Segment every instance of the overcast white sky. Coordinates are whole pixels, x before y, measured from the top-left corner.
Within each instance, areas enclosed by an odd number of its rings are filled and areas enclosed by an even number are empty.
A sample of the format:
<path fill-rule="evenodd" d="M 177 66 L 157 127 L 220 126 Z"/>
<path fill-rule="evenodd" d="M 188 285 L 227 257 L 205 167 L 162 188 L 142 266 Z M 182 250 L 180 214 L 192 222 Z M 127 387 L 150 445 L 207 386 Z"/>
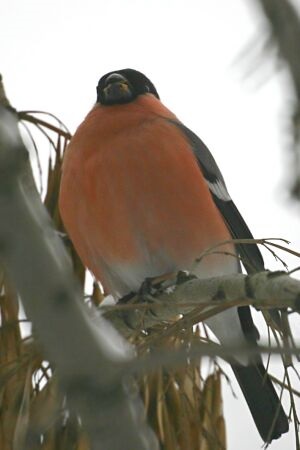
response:
<path fill-rule="evenodd" d="M 100 76 L 111 70 L 129 67 L 141 70 L 154 82 L 163 101 L 181 120 L 204 140 L 214 155 L 223 173 L 231 195 L 256 237 L 283 237 L 290 240 L 294 249 L 300 251 L 300 216 L 299 207 L 290 202 L 287 190 L 289 167 L 285 130 L 290 97 L 286 73 L 282 71 L 274 75 L 272 69 L 274 62 L 265 57 L 257 63 L 254 51 L 242 59 L 237 58 L 251 41 L 258 43 L 264 29 L 262 20 L 249 0 L 99 0 L 46 0 L 40 1 L 2 0 L 0 23 L 0 71 L 3 75 L 9 99 L 18 110 L 35 109 L 50 111 L 58 115 L 73 132 L 95 101 L 95 88 Z M 245 403 L 233 399 L 229 391 L 225 389 L 225 407 L 228 429 L 228 450 L 259 450 L 262 443 L 251 420 Z M 293 437 L 291 433 L 271 446 L 272 450 L 292 449 Z M 249 67 L 261 66 L 259 71 L 244 81 L 244 75 Z M 282 269 L 269 255 L 265 255 L 268 267 L 274 269 Z M 299 265 L 299 260 L 285 257 L 291 268 Z M 258 90 L 254 87 L 263 79 L 264 83 Z M 300 0 L 294 0 L 300 6 Z"/>

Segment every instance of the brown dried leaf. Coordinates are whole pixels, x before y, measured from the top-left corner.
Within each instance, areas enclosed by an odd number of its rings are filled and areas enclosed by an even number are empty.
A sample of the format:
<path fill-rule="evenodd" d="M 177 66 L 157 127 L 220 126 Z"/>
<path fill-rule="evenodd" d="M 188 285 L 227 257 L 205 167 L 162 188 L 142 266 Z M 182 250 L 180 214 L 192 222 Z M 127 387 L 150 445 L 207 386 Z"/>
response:
<path fill-rule="evenodd" d="M 146 413 L 148 413 L 150 406 L 150 384 L 148 381 L 149 377 L 148 376 L 144 376 L 141 382 L 141 386 L 143 398 L 144 405 Z"/>
<path fill-rule="evenodd" d="M 30 417 L 29 424 L 30 432 L 37 434 L 42 434 L 52 426 L 53 426 L 58 419 L 62 406 L 62 397 L 58 389 L 56 376 L 54 375 L 47 383 L 43 388 L 33 399 L 30 406 Z"/>
<path fill-rule="evenodd" d="M 208 377 L 205 383 L 203 393 L 203 407 L 204 415 L 202 421 L 204 430 L 203 435 L 207 441 L 207 443 L 202 442 L 201 450 L 207 449 L 212 450 L 217 448 L 222 450 L 226 448 L 226 440 L 224 428 L 225 423 L 223 419 L 223 426 L 218 428 L 217 424 L 222 424 L 222 401 L 221 397 L 220 374 L 221 373 L 217 372 Z M 220 428 L 220 434 L 217 432 Z"/>
<path fill-rule="evenodd" d="M 93 285 L 93 291 L 91 297 L 93 304 L 97 307 L 102 303 L 104 299 L 104 295 L 101 290 L 99 284 L 96 282 L 94 282 Z"/>
<path fill-rule="evenodd" d="M 164 437 L 163 441 L 165 450 L 175 450 L 179 449 L 179 446 L 178 446 L 176 433 L 172 422 L 169 416 L 169 412 L 167 408 L 165 402 L 162 406 L 162 420 L 164 433 Z M 186 450 L 190 450 L 187 447 Z"/>
<path fill-rule="evenodd" d="M 221 392 L 221 381 L 220 372 L 216 372 L 214 375 L 214 383 L 213 398 L 212 409 L 213 415 L 213 419 L 216 421 L 223 413 L 222 397 Z"/>
<path fill-rule="evenodd" d="M 15 426 L 14 430 L 13 443 L 13 450 L 22 450 L 24 447 L 25 438 L 27 433 L 29 420 L 29 412 L 30 400 L 32 388 L 31 380 L 32 376 L 32 369 L 30 365 L 27 370 L 22 397 L 20 403 Z"/>
<path fill-rule="evenodd" d="M 41 450 L 56 450 L 56 431 L 54 427 L 53 427 L 43 435 L 43 441 L 41 446 Z"/>
<path fill-rule="evenodd" d="M 77 447 L 77 449 L 75 450 L 90 450 L 90 446 L 88 438 L 82 431 L 81 434 L 79 436 Z"/>
<path fill-rule="evenodd" d="M 222 449 L 226 449 L 226 429 L 225 420 L 223 416 L 219 416 L 219 417 L 216 422 L 216 431 L 218 436 L 219 442 L 223 445 Z"/>
<path fill-rule="evenodd" d="M 156 404 L 158 432 L 161 439 L 164 443 L 165 438 L 164 431 L 163 408 L 165 399 L 164 398 L 164 394 L 163 375 L 162 371 L 159 371 L 157 378 L 156 402 Z"/>

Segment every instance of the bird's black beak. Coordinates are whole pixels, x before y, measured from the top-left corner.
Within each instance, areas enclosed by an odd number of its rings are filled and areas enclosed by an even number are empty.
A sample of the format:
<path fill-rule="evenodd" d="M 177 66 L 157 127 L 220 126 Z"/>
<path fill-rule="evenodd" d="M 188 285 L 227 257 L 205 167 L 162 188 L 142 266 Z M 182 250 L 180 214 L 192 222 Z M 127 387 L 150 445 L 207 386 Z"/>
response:
<path fill-rule="evenodd" d="M 119 74 L 113 74 L 109 75 L 105 81 L 105 85 L 100 92 L 98 90 L 98 98 L 101 103 L 108 105 L 116 104 L 121 103 L 125 103 L 129 102 L 132 98 L 132 90 L 130 85 L 126 78 Z"/>

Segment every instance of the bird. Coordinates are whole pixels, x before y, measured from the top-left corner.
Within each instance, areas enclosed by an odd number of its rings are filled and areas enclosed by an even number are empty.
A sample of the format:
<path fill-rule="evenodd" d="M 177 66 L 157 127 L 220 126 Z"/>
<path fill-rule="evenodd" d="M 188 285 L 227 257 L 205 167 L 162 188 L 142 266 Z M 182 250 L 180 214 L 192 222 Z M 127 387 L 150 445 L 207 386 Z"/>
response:
<path fill-rule="evenodd" d="M 84 264 L 104 286 L 106 292 L 119 299 L 131 292 L 137 292 L 145 279 L 191 269 L 200 278 L 235 274 L 241 271 L 240 258 L 248 273 L 264 270 L 264 262 L 257 245 L 233 244 L 232 239 L 253 239 L 252 234 L 231 198 L 220 170 L 214 158 L 202 140 L 184 124 L 163 104 L 153 83 L 140 71 L 128 68 L 109 72 L 100 78 L 97 87 L 97 101 L 73 135 L 64 156 L 59 196 L 59 209 L 66 230 Z M 240 357 L 231 364 L 261 438 L 268 443 L 286 433 L 289 427 L 288 420 L 277 394 L 260 356 L 252 357 Z M 259 337 L 248 306 L 229 309 L 205 321 L 222 345 L 249 344 L 256 345 Z M 199 255 L 221 242 L 226 242 L 218 252 L 209 252 L 195 264 Z M 189 79 L 183 81 L 188 90 Z"/>

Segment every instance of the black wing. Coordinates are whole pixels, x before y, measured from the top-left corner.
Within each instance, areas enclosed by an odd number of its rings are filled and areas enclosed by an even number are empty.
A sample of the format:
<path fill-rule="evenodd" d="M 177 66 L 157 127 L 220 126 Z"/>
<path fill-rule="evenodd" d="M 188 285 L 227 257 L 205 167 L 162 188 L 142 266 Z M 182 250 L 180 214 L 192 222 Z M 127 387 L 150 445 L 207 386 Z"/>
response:
<path fill-rule="evenodd" d="M 248 366 L 232 365 L 234 372 L 243 392 L 254 420 L 261 436 L 267 442 L 279 437 L 288 430 L 288 421 L 275 390 L 259 356 L 257 361 Z M 213 157 L 201 139 L 181 123 L 172 120 L 171 122 L 182 131 L 189 142 L 208 185 L 215 204 L 224 218 L 233 239 L 253 239 L 252 234 L 228 193 L 224 179 Z M 236 248 L 248 273 L 264 270 L 264 262 L 261 254 L 256 244 L 237 244 Z M 238 307 L 238 312 L 242 329 L 248 341 L 254 345 L 259 336 L 258 332 L 253 322 L 249 306 Z M 270 311 L 276 323 L 280 325 L 280 318 L 277 310 Z"/>
<path fill-rule="evenodd" d="M 211 194 L 216 205 L 224 218 L 233 239 L 253 239 L 253 236 L 243 218 L 228 193 L 224 179 L 211 153 L 199 137 L 188 128 L 181 123 L 174 120 L 169 120 L 183 132 L 190 143 L 199 165 L 209 187 Z M 264 270 L 264 262 L 261 254 L 256 244 L 237 244 L 236 247 L 244 266 L 248 273 L 251 273 Z"/>

